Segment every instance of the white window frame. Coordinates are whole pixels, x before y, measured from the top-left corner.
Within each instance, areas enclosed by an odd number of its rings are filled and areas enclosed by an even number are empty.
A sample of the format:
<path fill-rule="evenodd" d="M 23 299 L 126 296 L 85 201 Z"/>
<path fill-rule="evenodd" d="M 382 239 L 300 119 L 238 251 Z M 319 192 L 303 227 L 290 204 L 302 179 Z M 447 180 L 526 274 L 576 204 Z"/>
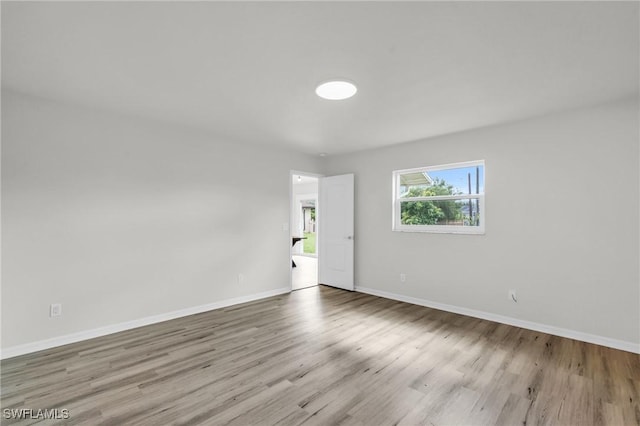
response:
<path fill-rule="evenodd" d="M 485 196 L 486 192 L 485 163 L 484 159 L 483 160 L 472 161 L 408 169 L 393 171 L 393 199 L 392 230 L 398 232 L 417 232 L 484 235 L 485 233 Z M 400 198 L 400 176 L 409 173 L 416 173 L 436 171 L 455 168 L 470 167 L 476 166 L 483 166 L 484 193 L 480 194 L 447 195 L 443 196 L 417 197 Z M 456 200 L 460 199 L 477 199 L 479 206 L 479 226 L 441 225 L 405 225 L 401 223 L 401 202 L 420 201 Z"/>

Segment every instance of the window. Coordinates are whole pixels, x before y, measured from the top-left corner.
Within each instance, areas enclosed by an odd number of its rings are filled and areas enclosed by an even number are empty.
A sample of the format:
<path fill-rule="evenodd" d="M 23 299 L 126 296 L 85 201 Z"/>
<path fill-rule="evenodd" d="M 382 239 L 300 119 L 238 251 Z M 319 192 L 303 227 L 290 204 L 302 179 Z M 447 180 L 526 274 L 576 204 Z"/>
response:
<path fill-rule="evenodd" d="M 484 212 L 484 161 L 472 161 L 468 162 L 396 171 L 393 172 L 394 203 L 393 208 L 393 231 L 426 232 L 474 234 L 483 234 L 485 221 Z"/>

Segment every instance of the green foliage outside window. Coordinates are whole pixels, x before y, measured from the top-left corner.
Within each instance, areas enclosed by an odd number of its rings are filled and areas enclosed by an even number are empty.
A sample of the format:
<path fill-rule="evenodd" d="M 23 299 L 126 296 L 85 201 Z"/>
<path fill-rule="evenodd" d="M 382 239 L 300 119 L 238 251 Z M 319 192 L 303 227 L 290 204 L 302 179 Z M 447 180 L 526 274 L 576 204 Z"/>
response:
<path fill-rule="evenodd" d="M 461 209 L 462 205 L 454 200 L 441 200 L 437 201 L 414 201 L 402 203 L 401 219 L 402 224 L 411 225 L 434 225 L 462 221 L 464 218 Z M 457 195 L 453 186 L 440 179 L 436 179 L 430 186 L 418 186 L 410 187 L 409 191 L 402 197 L 419 197 L 449 195 Z"/>

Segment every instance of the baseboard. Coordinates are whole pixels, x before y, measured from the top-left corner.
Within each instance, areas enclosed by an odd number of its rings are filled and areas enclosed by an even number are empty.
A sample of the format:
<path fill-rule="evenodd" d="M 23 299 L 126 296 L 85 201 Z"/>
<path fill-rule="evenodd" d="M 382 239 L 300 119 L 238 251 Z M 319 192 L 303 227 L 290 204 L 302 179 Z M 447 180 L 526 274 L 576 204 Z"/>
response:
<path fill-rule="evenodd" d="M 634 353 L 640 353 L 640 344 L 610 338 L 557 327 L 490 313 L 436 302 L 360 286 L 356 286 L 356 291 L 385 298 L 409 303 L 445 311 L 487 320 L 554 335 L 626 351 Z"/>
<path fill-rule="evenodd" d="M 277 289 L 229 299 L 170 312 L 129 321 L 107 326 L 52 338 L 15 346 L 4 349 L 0 352 L 0 359 L 6 359 L 55 347 L 103 336 L 140 327 L 165 321 L 221 308 L 261 299 L 287 293 L 292 290 L 288 287 Z"/>
<path fill-rule="evenodd" d="M 4 349 L 0 352 L 0 359 L 6 359 L 51 348 L 107 335 L 165 321 L 243 303 L 274 296 L 290 292 L 290 288 L 286 287 L 255 294 L 229 299 L 139 319 L 43 340 L 15 346 Z M 431 301 L 360 286 L 356 286 L 355 291 L 386 298 L 487 320 L 554 335 L 609 347 L 635 353 L 640 353 L 640 345 L 634 343 L 547 325 L 461 307 Z"/>

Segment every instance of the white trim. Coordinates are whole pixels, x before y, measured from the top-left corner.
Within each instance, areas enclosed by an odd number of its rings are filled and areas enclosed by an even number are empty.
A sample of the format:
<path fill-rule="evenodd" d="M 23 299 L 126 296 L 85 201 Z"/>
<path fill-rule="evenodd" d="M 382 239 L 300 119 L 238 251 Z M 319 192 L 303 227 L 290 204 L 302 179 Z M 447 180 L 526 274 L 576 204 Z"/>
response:
<path fill-rule="evenodd" d="M 462 194 L 460 195 L 445 195 L 437 196 L 415 197 L 404 197 L 398 198 L 398 202 L 405 202 L 428 201 L 437 201 L 456 200 L 460 200 L 477 199 L 484 198 L 484 194 Z"/>
<path fill-rule="evenodd" d="M 161 314 L 79 332 L 11 347 L 4 349 L 0 352 L 0 359 L 4 359 L 78 342 L 115 333 L 191 315 L 274 296 L 282 294 L 289 293 L 291 289 L 286 287 L 276 289 L 244 296 L 229 299 Z"/>
<path fill-rule="evenodd" d="M 355 291 L 385 298 L 418 305 L 477 318 L 509 325 L 531 330 L 576 340 L 595 344 L 612 348 L 640 354 L 640 343 L 629 342 L 558 327 L 523 320 L 477 310 L 455 306 L 413 297 L 388 292 L 360 286 L 356 286 Z"/>
<path fill-rule="evenodd" d="M 442 164 L 406 169 L 399 170 L 393 171 L 399 174 L 416 173 L 420 172 L 437 171 L 458 168 L 472 167 L 481 165 L 484 166 L 484 160 L 475 160 L 471 161 L 459 162 L 454 163 Z"/>
<path fill-rule="evenodd" d="M 396 232 L 419 233 L 447 234 L 474 235 L 484 235 L 486 234 L 485 230 L 477 226 L 462 226 L 426 225 L 403 225 L 391 231 Z"/>

